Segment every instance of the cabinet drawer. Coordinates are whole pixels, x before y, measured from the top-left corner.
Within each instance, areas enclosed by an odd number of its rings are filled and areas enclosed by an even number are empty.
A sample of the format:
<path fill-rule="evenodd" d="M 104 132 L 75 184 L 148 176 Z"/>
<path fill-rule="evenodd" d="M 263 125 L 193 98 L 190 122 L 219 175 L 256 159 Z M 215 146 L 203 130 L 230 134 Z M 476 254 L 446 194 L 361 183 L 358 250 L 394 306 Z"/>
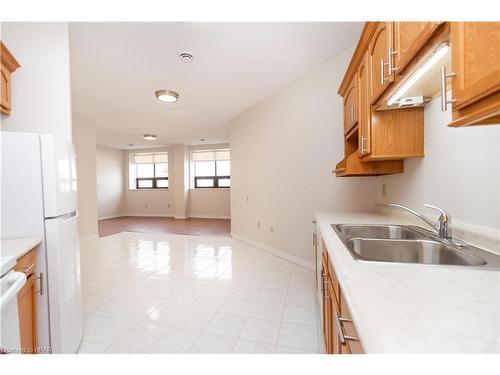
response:
<path fill-rule="evenodd" d="M 27 277 L 28 277 L 35 272 L 36 258 L 36 249 L 32 249 L 32 250 L 20 258 L 19 258 L 15 267 L 14 268 L 15 271 L 22 272 L 26 273 Z"/>

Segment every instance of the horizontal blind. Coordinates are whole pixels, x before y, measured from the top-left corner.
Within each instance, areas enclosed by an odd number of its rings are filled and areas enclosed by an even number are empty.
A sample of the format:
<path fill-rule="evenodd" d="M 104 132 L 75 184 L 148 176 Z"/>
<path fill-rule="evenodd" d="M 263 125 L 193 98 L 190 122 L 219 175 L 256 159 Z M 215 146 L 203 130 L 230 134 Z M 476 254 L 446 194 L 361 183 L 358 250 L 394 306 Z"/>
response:
<path fill-rule="evenodd" d="M 216 150 L 215 153 L 215 160 L 230 160 L 230 151 L 228 150 Z"/>
<path fill-rule="evenodd" d="M 230 151 L 228 150 L 201 150 L 199 151 L 193 151 L 192 154 L 192 161 L 204 161 L 225 160 L 230 160 Z"/>
<path fill-rule="evenodd" d="M 157 163 L 167 163 L 168 161 L 168 154 L 166 153 L 158 153 L 154 154 L 154 162 Z"/>
<path fill-rule="evenodd" d="M 168 154 L 166 153 L 153 153 L 145 154 L 147 153 L 143 153 L 141 154 L 135 154 L 134 157 L 134 162 L 137 164 L 161 163 L 167 163 L 168 161 Z"/>

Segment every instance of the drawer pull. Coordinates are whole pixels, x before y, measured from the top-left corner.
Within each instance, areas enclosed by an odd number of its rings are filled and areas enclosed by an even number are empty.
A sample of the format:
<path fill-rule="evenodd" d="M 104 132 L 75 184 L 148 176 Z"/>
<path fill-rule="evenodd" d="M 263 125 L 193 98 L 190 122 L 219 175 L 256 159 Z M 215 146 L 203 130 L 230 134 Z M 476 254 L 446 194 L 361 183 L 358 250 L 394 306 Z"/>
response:
<path fill-rule="evenodd" d="M 41 273 L 34 279 L 39 280 L 39 287 L 36 291 L 35 289 L 35 293 L 39 293 L 42 297 L 43 293 L 43 273 Z"/>
<path fill-rule="evenodd" d="M 338 314 L 335 312 L 334 311 L 335 322 L 337 326 L 339 334 L 339 337 L 341 344 L 345 344 L 346 342 L 345 336 L 344 336 L 341 323 Z"/>
<path fill-rule="evenodd" d="M 346 344 L 346 341 L 358 341 L 360 340 L 356 337 L 348 335 L 345 335 L 343 331 L 343 327 L 342 322 L 352 322 L 352 320 L 347 318 L 339 317 L 337 313 L 335 312 L 334 317 L 335 315 L 336 324 L 338 328 L 339 334 L 339 338 L 342 344 Z"/>

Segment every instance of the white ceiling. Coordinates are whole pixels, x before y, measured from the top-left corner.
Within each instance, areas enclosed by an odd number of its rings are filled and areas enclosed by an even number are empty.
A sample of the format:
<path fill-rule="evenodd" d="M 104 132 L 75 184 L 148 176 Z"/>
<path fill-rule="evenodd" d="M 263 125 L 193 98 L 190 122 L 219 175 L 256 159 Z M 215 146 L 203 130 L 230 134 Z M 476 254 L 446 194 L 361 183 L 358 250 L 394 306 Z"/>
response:
<path fill-rule="evenodd" d="M 228 120 L 343 50 L 353 46 L 360 35 L 363 23 L 172 23 L 71 23 L 70 28 L 73 110 L 96 120 L 98 144 L 124 149 L 131 148 L 128 144 L 135 144 L 133 148 L 167 146 L 175 143 L 200 144 L 200 138 L 205 138 L 205 143 L 227 142 L 229 138 Z M 179 102 L 172 104 L 158 101 L 154 96 L 154 91 L 162 88 L 176 90 L 180 95 Z M 177 55 L 183 51 L 195 55 L 191 63 L 182 62 Z M 151 142 L 141 139 L 144 133 L 158 134 L 159 140 Z"/>

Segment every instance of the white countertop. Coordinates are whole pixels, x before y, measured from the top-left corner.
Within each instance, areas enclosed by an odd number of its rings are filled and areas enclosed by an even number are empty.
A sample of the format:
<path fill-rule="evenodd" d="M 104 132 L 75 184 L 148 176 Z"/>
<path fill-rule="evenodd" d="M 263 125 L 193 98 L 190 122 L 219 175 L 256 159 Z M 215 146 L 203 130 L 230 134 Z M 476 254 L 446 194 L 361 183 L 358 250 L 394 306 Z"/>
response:
<path fill-rule="evenodd" d="M 41 237 L 25 237 L 27 238 L 6 239 L 2 239 L 0 243 L 0 275 L 2 275 L 13 267 L 14 267 L 18 259 L 28 252 L 40 243 L 41 243 L 42 239 Z"/>
<path fill-rule="evenodd" d="M 483 270 L 454 267 L 378 262 L 368 263 L 355 261 L 330 225 L 345 223 L 380 223 L 415 224 L 401 219 L 397 219 L 372 213 L 338 213 L 317 213 L 316 217 L 319 229 L 330 256 L 364 348 L 367 353 L 426 352 L 500 352 L 500 272 L 493 270 Z"/>

